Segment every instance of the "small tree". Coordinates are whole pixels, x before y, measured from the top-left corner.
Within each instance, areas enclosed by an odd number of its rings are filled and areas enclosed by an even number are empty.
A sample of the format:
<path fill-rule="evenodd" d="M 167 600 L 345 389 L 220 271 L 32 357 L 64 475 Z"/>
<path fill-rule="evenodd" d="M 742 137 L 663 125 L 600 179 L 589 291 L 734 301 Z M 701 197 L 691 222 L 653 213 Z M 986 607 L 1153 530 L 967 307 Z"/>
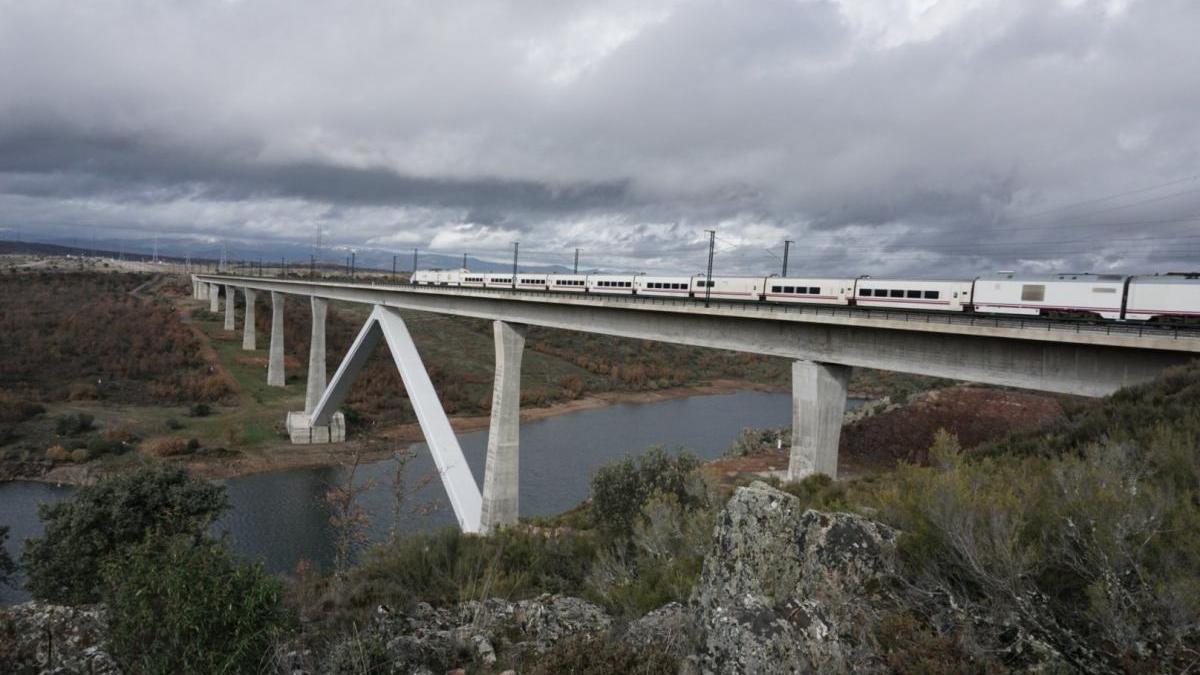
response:
<path fill-rule="evenodd" d="M 691 474 L 701 463 L 695 456 L 686 452 L 672 455 L 660 447 L 653 447 L 638 459 L 628 457 L 599 468 L 591 479 L 591 508 L 594 520 L 598 526 L 612 534 L 622 536 L 630 535 L 643 507 L 649 498 L 657 493 L 674 495 L 685 508 L 693 506 L 698 498 L 697 490 L 691 489 Z"/>
<path fill-rule="evenodd" d="M 107 478 L 93 485 L 81 488 L 71 499 L 39 507 L 39 515 L 45 526 L 45 536 L 25 542 L 23 561 L 28 577 L 26 588 L 36 599 L 65 604 L 82 604 L 99 600 L 102 562 L 107 558 L 141 543 L 152 531 L 168 536 L 179 535 L 202 536 L 210 524 L 227 506 L 224 488 L 191 477 L 179 469 L 156 467 Z"/>
<path fill-rule="evenodd" d="M 113 557 L 104 565 L 102 599 L 109 611 L 109 639 L 114 653 L 131 672 L 160 673 L 262 673 L 275 639 L 289 621 L 281 603 L 283 589 L 280 581 L 263 572 L 260 565 L 240 564 L 231 554 L 224 542 L 184 535 L 166 538 L 153 534 L 118 557 Z"/>
<path fill-rule="evenodd" d="M 5 548 L 5 543 L 9 535 L 9 528 L 6 526 L 0 526 L 0 585 L 11 585 L 12 581 L 12 577 L 16 571 L 16 566 Z"/>

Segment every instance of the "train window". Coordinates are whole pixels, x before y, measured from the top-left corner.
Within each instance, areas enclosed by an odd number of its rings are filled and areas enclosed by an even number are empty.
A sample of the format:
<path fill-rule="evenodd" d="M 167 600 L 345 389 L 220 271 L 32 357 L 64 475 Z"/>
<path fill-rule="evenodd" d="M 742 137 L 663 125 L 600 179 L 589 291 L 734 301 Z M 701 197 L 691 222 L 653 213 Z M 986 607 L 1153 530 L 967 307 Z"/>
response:
<path fill-rule="evenodd" d="M 935 299 L 933 300 L 939 299 L 940 294 L 939 291 L 924 291 L 924 298 L 927 299 Z"/>
<path fill-rule="evenodd" d="M 872 289 L 867 289 L 863 288 L 859 290 L 859 295 L 865 297 L 870 297 L 872 294 Z"/>
<path fill-rule="evenodd" d="M 780 286 L 772 286 L 771 288 L 771 292 L 774 293 L 781 293 L 782 291 L 782 287 Z"/>
<path fill-rule="evenodd" d="M 1040 302 L 1045 300 L 1045 285 L 1035 285 L 1027 284 L 1022 286 L 1021 299 L 1023 301 L 1031 301 Z"/>
<path fill-rule="evenodd" d="M 795 291 L 795 287 L 791 286 L 785 286 L 782 291 L 786 294 L 793 294 Z"/>
<path fill-rule="evenodd" d="M 895 298 L 900 298 L 904 297 L 904 291 L 900 289 L 891 289 L 888 296 Z"/>
<path fill-rule="evenodd" d="M 921 292 L 916 290 L 910 290 L 906 291 L 906 298 L 921 298 Z"/>
<path fill-rule="evenodd" d="M 818 287 L 810 287 L 808 293 L 814 295 L 818 295 L 821 293 L 821 289 Z"/>
<path fill-rule="evenodd" d="M 1094 287 L 1093 290 L 1094 293 L 1116 293 L 1116 289 L 1109 287 Z"/>

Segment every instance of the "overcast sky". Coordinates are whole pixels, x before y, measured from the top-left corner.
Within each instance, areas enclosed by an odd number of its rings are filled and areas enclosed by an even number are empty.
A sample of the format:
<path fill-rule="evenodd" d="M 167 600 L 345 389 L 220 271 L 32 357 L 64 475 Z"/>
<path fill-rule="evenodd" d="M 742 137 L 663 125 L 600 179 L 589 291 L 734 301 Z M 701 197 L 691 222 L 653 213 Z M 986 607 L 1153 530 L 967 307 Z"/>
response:
<path fill-rule="evenodd" d="M 411 248 L 502 259 L 519 238 L 524 260 L 567 263 L 578 246 L 587 266 L 697 271 L 705 265 L 707 229 L 717 229 L 717 271 L 777 272 L 785 238 L 794 240 L 791 270 L 818 273 L 939 275 L 997 270 L 1151 271 L 1200 267 L 1200 3 L 1195 0 L 828 0 L 448 2 L 245 0 L 0 0 L 0 227 L 26 237 L 193 238 L 195 255 L 226 241 L 236 256 L 311 243 L 319 226 L 331 260 L 337 247 L 407 251 Z"/>

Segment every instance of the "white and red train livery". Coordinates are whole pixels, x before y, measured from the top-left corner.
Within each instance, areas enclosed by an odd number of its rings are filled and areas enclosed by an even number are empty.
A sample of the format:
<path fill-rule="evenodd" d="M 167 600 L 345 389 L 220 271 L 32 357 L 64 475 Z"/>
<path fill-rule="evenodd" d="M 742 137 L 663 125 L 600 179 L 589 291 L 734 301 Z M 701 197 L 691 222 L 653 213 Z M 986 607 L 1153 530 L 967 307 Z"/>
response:
<path fill-rule="evenodd" d="M 735 277 L 698 275 L 497 273 L 458 271 L 422 270 L 415 273 L 411 282 L 418 285 L 481 287 L 552 292 L 744 301 L 751 302 L 833 305 L 1076 319 L 1186 323 L 1200 323 L 1200 273 L 1175 273 L 1146 276 L 1091 274 L 1024 275 L 1008 272 L 974 278 L 940 280 L 861 277 L 848 278 L 788 277 Z"/>

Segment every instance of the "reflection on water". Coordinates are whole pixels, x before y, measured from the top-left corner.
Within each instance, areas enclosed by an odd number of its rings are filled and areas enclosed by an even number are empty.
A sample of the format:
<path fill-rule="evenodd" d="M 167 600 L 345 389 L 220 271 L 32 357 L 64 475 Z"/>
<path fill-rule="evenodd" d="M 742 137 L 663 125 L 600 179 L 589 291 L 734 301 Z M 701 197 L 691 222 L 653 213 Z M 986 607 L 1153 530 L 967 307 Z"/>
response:
<path fill-rule="evenodd" d="M 688 449 L 704 458 L 715 458 L 728 448 L 742 428 L 790 425 L 790 395 L 744 392 L 728 395 L 702 396 L 649 403 L 621 404 L 521 424 L 520 513 L 525 516 L 554 514 L 574 506 L 587 496 L 589 478 L 596 468 L 628 454 L 637 454 L 654 445 Z M 224 480 L 232 508 L 213 528 L 228 535 L 234 549 L 247 558 L 260 560 L 270 572 L 291 571 L 302 558 L 328 567 L 334 555 L 324 495 L 330 487 L 344 481 L 348 470 L 341 467 L 300 469 Z M 417 455 L 408 463 L 404 476 L 407 499 L 403 516 L 395 525 L 402 532 L 427 531 L 456 523 L 424 443 L 412 446 Z M 0 484 L 0 523 L 12 527 L 9 549 L 15 554 L 22 539 L 41 534 L 35 505 L 65 497 L 71 488 L 22 482 Z M 397 463 L 386 461 L 357 467 L 356 484 L 372 484 L 360 501 L 371 517 L 371 538 L 383 541 L 394 522 L 393 479 Z M 458 436 L 477 483 L 481 483 L 486 450 L 486 430 Z M 0 604 L 25 599 L 22 592 L 0 588 Z"/>

